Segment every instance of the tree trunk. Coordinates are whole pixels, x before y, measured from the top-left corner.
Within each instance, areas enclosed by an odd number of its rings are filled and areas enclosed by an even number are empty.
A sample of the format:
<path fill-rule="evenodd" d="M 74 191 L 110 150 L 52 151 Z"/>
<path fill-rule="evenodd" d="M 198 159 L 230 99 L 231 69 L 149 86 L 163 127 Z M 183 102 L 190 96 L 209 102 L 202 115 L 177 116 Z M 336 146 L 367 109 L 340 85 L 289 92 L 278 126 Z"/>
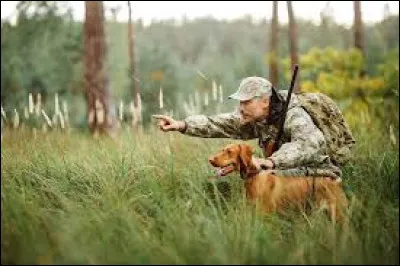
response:
<path fill-rule="evenodd" d="M 298 55 L 297 42 L 297 27 L 293 12 L 292 3 L 291 1 L 287 1 L 287 5 L 289 22 L 289 40 L 290 44 L 291 64 L 291 70 L 293 70 L 294 66 L 294 65 L 299 63 Z M 300 92 L 300 85 L 299 87 L 300 81 L 300 71 L 299 69 L 297 76 L 296 83 L 295 81 L 294 93 L 296 93 Z"/>
<path fill-rule="evenodd" d="M 134 45 L 134 36 L 133 38 L 134 32 L 133 25 L 131 15 L 132 10 L 130 1 L 128 1 L 128 9 L 129 15 L 128 20 L 129 18 L 128 25 L 128 34 L 129 46 L 130 68 L 131 90 L 131 95 L 134 102 L 135 102 L 136 107 L 138 103 L 137 100 L 138 94 L 140 94 L 139 82 L 138 73 L 135 62 Z"/>
<path fill-rule="evenodd" d="M 279 31 L 278 18 L 278 1 L 273 1 L 273 14 L 271 26 L 271 32 L 270 53 L 270 76 L 269 78 L 271 83 L 276 87 L 278 86 L 279 78 L 279 67 L 278 62 L 279 54 L 278 47 L 279 39 L 278 35 Z"/>
<path fill-rule="evenodd" d="M 137 112 L 136 117 L 138 118 L 133 121 L 134 130 L 138 128 L 137 127 L 141 122 L 141 104 L 138 100 L 140 95 L 139 78 L 138 69 L 135 64 L 134 43 L 134 36 L 133 38 L 134 32 L 133 25 L 131 16 L 132 12 L 131 5 L 130 1 L 128 1 L 128 13 L 129 11 L 128 18 L 128 44 L 130 63 L 129 75 L 130 77 L 131 96 L 134 104 L 134 111 Z"/>
<path fill-rule="evenodd" d="M 135 97 L 134 75 L 134 64 L 133 37 L 133 27 L 131 19 L 131 5 L 130 1 L 127 1 L 128 5 L 128 46 L 129 58 L 130 62 L 129 69 L 130 85 L 131 89 L 131 95 L 133 102 L 136 102 Z"/>
<path fill-rule="evenodd" d="M 364 60 L 365 55 L 364 46 L 364 40 L 363 27 L 361 10 L 361 6 L 360 1 L 353 1 L 354 3 L 354 42 L 355 48 L 359 49 L 362 55 L 362 56 Z M 362 77 L 365 73 L 364 74 L 364 69 L 362 69 L 360 74 Z"/>
<path fill-rule="evenodd" d="M 115 125 L 115 117 L 112 111 L 112 105 L 110 97 L 109 81 L 107 73 L 106 64 L 107 49 L 106 44 L 104 22 L 104 10 L 102 1 L 85 1 L 84 43 L 84 55 L 85 77 L 84 82 L 85 94 L 87 102 L 88 121 L 90 132 L 96 135 L 99 133 L 110 133 Z"/>

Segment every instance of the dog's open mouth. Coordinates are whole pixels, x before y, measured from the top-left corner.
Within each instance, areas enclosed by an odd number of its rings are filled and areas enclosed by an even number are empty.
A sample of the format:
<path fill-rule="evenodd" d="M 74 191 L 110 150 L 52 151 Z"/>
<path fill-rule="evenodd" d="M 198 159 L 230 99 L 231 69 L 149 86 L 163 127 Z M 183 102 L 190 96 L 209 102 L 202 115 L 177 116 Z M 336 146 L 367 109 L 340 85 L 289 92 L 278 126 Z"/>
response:
<path fill-rule="evenodd" d="M 229 164 L 229 165 L 219 168 L 216 172 L 216 176 L 221 177 L 225 176 L 230 173 L 234 170 L 234 166 L 233 164 Z"/>

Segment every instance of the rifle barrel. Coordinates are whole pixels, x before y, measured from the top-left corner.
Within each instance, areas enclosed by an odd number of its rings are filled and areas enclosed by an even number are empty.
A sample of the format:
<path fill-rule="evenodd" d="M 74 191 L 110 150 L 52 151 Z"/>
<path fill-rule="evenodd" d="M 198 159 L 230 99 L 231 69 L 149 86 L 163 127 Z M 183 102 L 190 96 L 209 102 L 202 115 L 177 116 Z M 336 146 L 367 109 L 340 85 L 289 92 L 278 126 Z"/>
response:
<path fill-rule="evenodd" d="M 283 110 L 283 117 L 281 118 L 277 136 L 276 141 L 277 146 L 278 146 L 280 141 L 283 134 L 284 129 L 284 125 L 288 108 L 289 103 L 291 99 L 292 92 L 294 88 L 296 78 L 298 70 L 298 66 L 296 63 L 294 66 L 294 70 L 291 81 L 290 87 L 288 93 L 288 94 Z"/>

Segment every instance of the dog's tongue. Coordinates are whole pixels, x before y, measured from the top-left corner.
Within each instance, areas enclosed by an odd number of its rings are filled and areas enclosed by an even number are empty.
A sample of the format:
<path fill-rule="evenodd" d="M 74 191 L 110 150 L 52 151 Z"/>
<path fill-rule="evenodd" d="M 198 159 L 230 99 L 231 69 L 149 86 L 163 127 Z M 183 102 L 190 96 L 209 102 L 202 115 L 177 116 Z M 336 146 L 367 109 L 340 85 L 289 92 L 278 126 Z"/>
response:
<path fill-rule="evenodd" d="M 233 166 L 231 165 L 224 167 L 218 170 L 216 174 L 218 177 L 222 177 L 228 174 L 233 171 Z"/>
<path fill-rule="evenodd" d="M 216 172 L 216 176 L 218 177 L 222 177 L 223 175 L 223 169 L 218 169 Z"/>

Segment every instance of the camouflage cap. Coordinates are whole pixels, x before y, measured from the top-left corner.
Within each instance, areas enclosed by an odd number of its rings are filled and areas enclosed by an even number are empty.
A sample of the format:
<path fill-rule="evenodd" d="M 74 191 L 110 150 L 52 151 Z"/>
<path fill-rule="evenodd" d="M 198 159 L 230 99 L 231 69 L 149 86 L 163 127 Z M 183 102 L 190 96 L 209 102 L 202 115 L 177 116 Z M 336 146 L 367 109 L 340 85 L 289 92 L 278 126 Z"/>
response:
<path fill-rule="evenodd" d="M 258 96 L 262 96 L 264 94 L 268 96 L 268 97 L 271 96 L 272 86 L 271 82 L 261 77 L 247 77 L 242 80 L 237 91 L 233 94 L 227 97 L 230 99 L 234 99 L 242 101 L 246 101 Z"/>

